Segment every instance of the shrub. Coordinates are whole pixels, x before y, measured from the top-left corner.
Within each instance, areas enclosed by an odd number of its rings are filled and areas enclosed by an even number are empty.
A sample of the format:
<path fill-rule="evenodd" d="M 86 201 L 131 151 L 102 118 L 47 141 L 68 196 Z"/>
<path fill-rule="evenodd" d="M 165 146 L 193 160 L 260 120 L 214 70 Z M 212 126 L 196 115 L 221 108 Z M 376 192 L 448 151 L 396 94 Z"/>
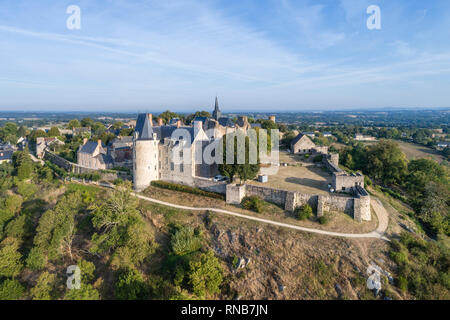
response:
<path fill-rule="evenodd" d="M 124 300 L 142 300 L 148 298 L 149 288 L 145 282 L 141 274 L 137 270 L 133 269 L 129 269 L 125 270 L 119 271 L 118 279 L 115 285 L 115 295 L 117 299 Z"/>
<path fill-rule="evenodd" d="M 310 205 L 309 204 L 305 204 L 295 209 L 295 216 L 296 216 L 298 220 L 304 220 L 309 219 L 312 215 L 313 211 Z"/>
<path fill-rule="evenodd" d="M 200 235 L 195 235 L 195 230 L 191 227 L 183 227 L 178 230 L 175 233 L 172 237 L 171 242 L 172 249 L 175 254 L 179 255 L 183 255 L 191 253 L 196 251 L 200 249 L 202 245 L 202 239 Z"/>
<path fill-rule="evenodd" d="M 263 212 L 264 208 L 264 203 L 262 200 L 255 196 L 249 196 L 243 198 L 241 204 L 243 208 L 249 210 L 259 213 Z"/>
<path fill-rule="evenodd" d="M 0 284 L 0 300 L 16 300 L 20 299 L 23 295 L 25 291 L 25 288 L 21 285 L 19 281 L 7 279 Z"/>
<path fill-rule="evenodd" d="M 161 181 L 152 181 L 150 186 L 176 191 L 189 193 L 197 195 L 204 196 L 212 198 L 224 200 L 224 195 L 218 193 L 205 191 L 200 189 L 188 186 Z"/>
<path fill-rule="evenodd" d="M 323 158 L 323 155 L 318 155 L 313 158 L 313 162 L 318 163 L 322 162 Z"/>
<path fill-rule="evenodd" d="M 329 218 L 328 217 L 324 215 L 324 216 L 319 217 L 319 219 L 318 220 L 321 225 L 325 225 L 329 222 Z"/>
<path fill-rule="evenodd" d="M 218 259 L 214 254 L 212 250 L 210 250 L 206 253 L 202 253 L 198 260 L 190 261 L 189 266 L 190 267 L 189 274 L 189 282 L 192 287 L 193 292 L 200 297 L 204 297 L 206 293 L 215 294 L 220 292 L 219 288 L 222 283 L 223 279 L 223 272 L 222 268 Z"/>

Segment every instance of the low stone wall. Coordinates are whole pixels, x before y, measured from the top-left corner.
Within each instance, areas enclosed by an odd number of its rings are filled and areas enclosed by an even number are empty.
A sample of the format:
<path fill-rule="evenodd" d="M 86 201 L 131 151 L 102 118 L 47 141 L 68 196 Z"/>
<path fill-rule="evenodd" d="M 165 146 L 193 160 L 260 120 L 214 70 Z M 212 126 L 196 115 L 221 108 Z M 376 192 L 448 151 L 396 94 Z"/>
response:
<path fill-rule="evenodd" d="M 262 187 L 253 185 L 250 185 L 246 184 L 245 186 L 246 196 L 256 196 L 266 201 L 285 206 L 286 201 L 287 191 L 283 190 L 274 189 L 266 187 Z"/>
<path fill-rule="evenodd" d="M 207 191 L 219 193 L 224 194 L 226 194 L 226 190 L 227 182 L 214 182 L 213 180 L 205 178 L 198 177 L 194 177 L 192 186 Z"/>
<path fill-rule="evenodd" d="M 50 161 L 52 163 L 64 169 L 69 172 L 73 172 L 73 168 L 75 164 L 53 153 L 46 150 L 43 156 L 44 160 Z"/>
<path fill-rule="evenodd" d="M 235 185 L 229 184 L 226 188 L 226 197 L 227 203 L 239 204 L 245 196 L 256 196 L 266 201 L 284 206 L 285 210 L 291 212 L 301 205 L 308 204 L 317 212 L 317 216 L 323 216 L 325 212 L 335 211 L 344 212 L 352 216 L 359 221 L 371 221 L 370 200 L 370 195 L 361 187 L 359 193 L 355 193 L 355 197 L 351 197 L 335 195 L 319 195 L 307 194 L 251 185 Z"/>

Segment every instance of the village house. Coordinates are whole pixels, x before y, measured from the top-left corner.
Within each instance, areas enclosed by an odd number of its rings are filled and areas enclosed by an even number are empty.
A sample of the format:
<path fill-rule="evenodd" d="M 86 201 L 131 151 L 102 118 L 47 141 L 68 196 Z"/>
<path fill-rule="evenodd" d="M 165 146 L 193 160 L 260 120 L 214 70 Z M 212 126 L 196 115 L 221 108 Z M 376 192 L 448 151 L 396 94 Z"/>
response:
<path fill-rule="evenodd" d="M 54 137 L 38 137 L 36 140 L 36 156 L 41 160 L 44 156 L 45 151 L 47 148 L 51 149 L 55 149 L 57 146 L 64 145 L 64 142 L 60 141 L 58 138 Z"/>
<path fill-rule="evenodd" d="M 103 145 L 101 140 L 96 141 L 89 141 L 85 138 L 83 141 L 83 145 L 79 148 L 77 155 L 77 164 L 80 166 L 91 169 L 102 170 L 111 168 L 113 165 L 113 161 L 110 155 L 108 155 L 106 150 Z"/>

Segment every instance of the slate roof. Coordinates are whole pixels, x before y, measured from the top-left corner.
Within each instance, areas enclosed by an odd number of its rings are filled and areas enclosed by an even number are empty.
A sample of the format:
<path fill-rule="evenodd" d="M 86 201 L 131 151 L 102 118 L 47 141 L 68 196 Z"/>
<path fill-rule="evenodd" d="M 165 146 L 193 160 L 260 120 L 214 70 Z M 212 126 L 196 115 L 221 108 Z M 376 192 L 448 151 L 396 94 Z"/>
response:
<path fill-rule="evenodd" d="M 146 140 L 147 139 L 152 139 L 153 132 L 152 127 L 152 125 L 149 120 L 147 114 L 143 113 L 145 114 L 139 114 L 138 117 L 135 130 L 138 134 L 138 139 Z"/>
<path fill-rule="evenodd" d="M 234 126 L 234 123 L 232 119 L 227 117 L 222 117 L 218 119 L 219 124 L 224 127 L 230 127 Z"/>
<path fill-rule="evenodd" d="M 207 122 L 208 118 L 209 117 L 195 117 L 193 121 L 193 122 L 198 121 L 200 121 L 204 124 L 206 120 Z"/>
<path fill-rule="evenodd" d="M 304 137 L 302 136 L 306 136 L 304 134 L 300 133 L 291 141 L 291 145 L 294 145 Z"/>
<path fill-rule="evenodd" d="M 110 155 L 102 154 L 102 153 L 98 155 L 94 158 L 96 158 L 98 159 L 100 163 L 108 165 L 109 164 L 113 164 L 113 160 L 111 156 Z"/>
<path fill-rule="evenodd" d="M 89 141 L 81 147 L 80 151 L 81 153 L 92 154 L 94 153 L 98 145 L 98 142 L 90 141 Z"/>
<path fill-rule="evenodd" d="M 6 160 L 10 160 L 12 159 L 13 151 L 14 150 L 4 150 L 0 151 L 0 161 Z"/>

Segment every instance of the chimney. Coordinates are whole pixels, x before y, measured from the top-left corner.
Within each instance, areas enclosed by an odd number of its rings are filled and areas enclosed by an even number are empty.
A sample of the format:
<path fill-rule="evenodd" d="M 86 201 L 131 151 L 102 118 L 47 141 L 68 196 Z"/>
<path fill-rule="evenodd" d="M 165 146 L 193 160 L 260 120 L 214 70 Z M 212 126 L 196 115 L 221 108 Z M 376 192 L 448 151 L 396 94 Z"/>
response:
<path fill-rule="evenodd" d="M 83 141 L 83 145 L 85 145 L 87 143 L 88 139 L 86 138 L 84 138 Z"/>
<path fill-rule="evenodd" d="M 152 114 L 150 113 L 148 114 L 147 114 L 150 125 L 151 126 L 153 126 Z"/>
<path fill-rule="evenodd" d="M 98 141 L 98 144 L 101 148 L 102 144 L 102 140 L 100 138 Z"/>
<path fill-rule="evenodd" d="M 177 128 L 180 128 L 181 126 L 181 120 L 178 120 L 176 124 Z"/>
<path fill-rule="evenodd" d="M 157 120 L 158 122 L 158 126 L 163 126 L 163 119 L 159 117 Z"/>

